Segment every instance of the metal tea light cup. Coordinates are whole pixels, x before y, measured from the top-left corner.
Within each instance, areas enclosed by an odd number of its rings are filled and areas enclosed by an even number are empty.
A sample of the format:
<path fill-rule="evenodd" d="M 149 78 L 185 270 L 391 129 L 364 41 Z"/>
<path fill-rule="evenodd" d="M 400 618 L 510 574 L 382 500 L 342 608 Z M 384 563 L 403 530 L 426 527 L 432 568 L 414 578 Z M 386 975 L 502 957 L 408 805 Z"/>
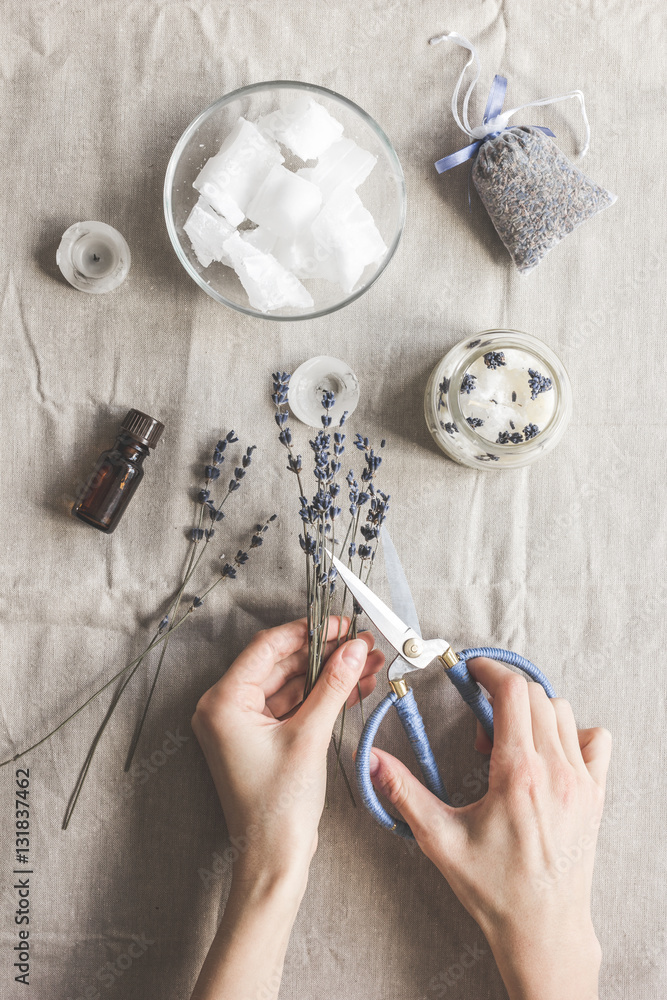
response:
<path fill-rule="evenodd" d="M 453 347 L 435 367 L 427 383 L 424 401 L 426 423 L 435 441 L 445 454 L 460 464 L 473 468 L 489 470 L 520 467 L 530 464 L 553 449 L 563 436 L 572 413 L 572 395 L 570 381 L 562 362 L 548 346 L 532 335 L 515 330 L 493 329 L 467 338 Z M 490 440 L 463 413 L 470 392 L 468 383 L 470 368 L 487 358 L 491 367 L 496 356 L 504 357 L 505 352 L 522 352 L 534 365 L 536 392 L 543 392 L 539 377 L 554 395 L 552 412 L 547 422 L 534 432 L 534 436 L 524 436 L 521 426 L 511 435 L 515 440 Z"/>

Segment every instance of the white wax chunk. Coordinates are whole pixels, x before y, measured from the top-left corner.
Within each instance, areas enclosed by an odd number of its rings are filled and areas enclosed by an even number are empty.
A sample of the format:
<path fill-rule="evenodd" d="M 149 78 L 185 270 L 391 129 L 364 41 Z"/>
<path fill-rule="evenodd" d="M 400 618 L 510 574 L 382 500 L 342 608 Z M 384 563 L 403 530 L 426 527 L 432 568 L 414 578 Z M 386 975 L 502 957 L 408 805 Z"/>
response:
<path fill-rule="evenodd" d="M 467 369 L 464 387 L 472 387 L 469 393 L 461 392 L 461 407 L 464 417 L 483 420 L 483 425 L 474 428 L 477 434 L 491 442 L 498 442 L 499 435 L 521 435 L 522 440 L 515 442 L 516 447 L 523 443 L 525 427 L 534 424 L 542 432 L 553 416 L 556 406 L 556 394 L 553 387 L 540 392 L 533 398 L 530 369 L 549 378 L 542 363 L 530 353 L 515 349 L 508 349 L 495 356 L 480 357 Z"/>
<path fill-rule="evenodd" d="M 262 252 L 241 237 L 239 233 L 234 233 L 225 244 L 225 249 L 242 284 L 249 297 L 250 306 L 262 312 L 266 312 L 285 307 L 308 308 L 314 305 L 312 296 L 296 277 L 289 271 L 271 254 Z"/>
<path fill-rule="evenodd" d="M 313 235 L 310 229 L 305 229 L 290 239 L 277 239 L 272 251 L 278 260 L 289 270 L 299 278 L 321 277 L 319 263 L 315 255 L 315 247 Z"/>
<path fill-rule="evenodd" d="M 212 207 L 233 226 L 239 225 L 245 217 L 247 207 L 262 182 L 273 167 L 285 161 L 276 142 L 266 136 L 253 124 L 241 117 L 221 146 L 219 152 L 208 160 L 194 182 L 194 186 Z"/>
<path fill-rule="evenodd" d="M 351 292 L 368 264 L 379 262 L 387 248 L 375 224 L 372 216 L 364 207 L 354 189 L 341 184 L 332 194 L 313 223 L 312 228 L 316 250 L 321 262 L 320 269 L 325 277 L 327 269 L 334 276 L 329 280 L 337 280 L 345 292 Z"/>
<path fill-rule="evenodd" d="M 369 175 L 377 162 L 377 157 L 360 147 L 350 138 L 342 138 L 329 147 L 319 158 L 317 164 L 313 167 L 300 168 L 297 174 L 314 183 L 321 189 L 325 201 L 341 183 L 356 190 Z"/>
<path fill-rule="evenodd" d="M 214 261 L 230 262 L 223 248 L 224 243 L 234 231 L 234 227 L 214 211 L 204 199 L 200 197 L 190 213 L 183 227 L 191 242 L 195 255 L 205 269 Z"/>
<path fill-rule="evenodd" d="M 240 232 L 241 237 L 249 244 L 257 249 L 267 253 L 273 252 L 278 238 L 271 232 L 262 226 L 257 226 L 256 228 Z"/>
<path fill-rule="evenodd" d="M 305 161 L 319 158 L 343 133 L 343 126 L 323 106 L 307 95 L 301 95 L 285 107 L 260 118 L 258 128 L 268 136 L 277 140 Z"/>
<path fill-rule="evenodd" d="M 279 165 L 272 168 L 247 208 L 247 216 L 259 226 L 265 227 L 279 237 L 289 238 L 308 226 L 315 219 L 322 202 L 322 196 L 318 187 L 288 170 L 284 166 Z"/>

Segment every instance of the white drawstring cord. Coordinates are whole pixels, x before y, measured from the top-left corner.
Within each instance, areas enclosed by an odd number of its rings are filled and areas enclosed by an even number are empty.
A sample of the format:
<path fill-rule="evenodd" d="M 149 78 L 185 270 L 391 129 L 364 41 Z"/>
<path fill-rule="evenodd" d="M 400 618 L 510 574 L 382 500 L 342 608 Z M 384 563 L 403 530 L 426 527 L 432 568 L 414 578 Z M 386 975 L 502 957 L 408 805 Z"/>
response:
<path fill-rule="evenodd" d="M 568 99 L 575 98 L 579 101 L 585 129 L 585 141 L 578 157 L 583 158 L 589 150 L 591 133 L 583 93 L 578 89 L 563 95 L 529 102 L 502 113 L 490 122 L 471 128 L 468 117 L 468 105 L 473 90 L 479 78 L 481 69 L 477 52 L 473 44 L 457 32 L 449 32 L 429 39 L 429 45 L 436 45 L 443 41 L 451 41 L 469 51 L 470 56 L 459 77 L 452 96 L 452 113 L 457 126 L 464 132 L 474 139 L 481 139 L 493 132 L 501 131 L 506 128 L 511 117 L 518 112 L 528 107 L 549 105 Z M 461 86 L 467 70 L 474 63 L 476 68 L 475 75 L 466 92 L 463 103 L 463 123 L 458 115 L 458 99 Z"/>

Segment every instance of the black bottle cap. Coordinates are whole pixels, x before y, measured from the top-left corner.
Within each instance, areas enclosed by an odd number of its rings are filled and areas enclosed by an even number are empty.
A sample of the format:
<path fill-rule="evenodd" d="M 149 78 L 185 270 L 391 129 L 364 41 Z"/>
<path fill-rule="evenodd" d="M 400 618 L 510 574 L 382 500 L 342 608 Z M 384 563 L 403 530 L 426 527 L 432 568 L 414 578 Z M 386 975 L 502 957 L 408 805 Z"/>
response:
<path fill-rule="evenodd" d="M 150 448 L 155 447 L 164 429 L 164 425 L 156 419 L 135 409 L 131 409 L 127 414 L 121 425 L 121 429 L 130 435 L 142 444 Z"/>

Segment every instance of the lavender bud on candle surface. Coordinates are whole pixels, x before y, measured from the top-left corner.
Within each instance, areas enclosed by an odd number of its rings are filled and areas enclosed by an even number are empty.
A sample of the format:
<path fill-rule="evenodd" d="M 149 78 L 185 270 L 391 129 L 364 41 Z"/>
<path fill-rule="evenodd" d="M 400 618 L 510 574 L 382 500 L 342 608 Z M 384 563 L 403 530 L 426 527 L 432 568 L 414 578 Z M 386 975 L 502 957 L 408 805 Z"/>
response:
<path fill-rule="evenodd" d="M 486 353 L 484 356 L 484 364 L 490 369 L 495 369 L 500 366 L 504 366 L 506 365 L 504 352 L 492 351 Z"/>

